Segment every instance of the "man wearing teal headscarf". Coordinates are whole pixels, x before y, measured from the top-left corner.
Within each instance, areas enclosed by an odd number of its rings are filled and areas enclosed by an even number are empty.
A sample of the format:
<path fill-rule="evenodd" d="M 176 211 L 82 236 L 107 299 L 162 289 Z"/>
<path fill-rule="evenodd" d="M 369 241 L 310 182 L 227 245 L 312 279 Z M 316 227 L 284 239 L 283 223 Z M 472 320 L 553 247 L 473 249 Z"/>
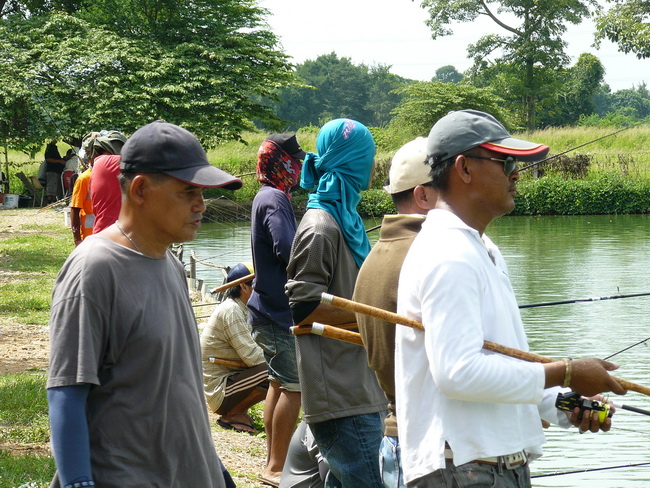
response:
<path fill-rule="evenodd" d="M 294 323 L 298 325 L 318 322 L 333 325 L 355 322 L 354 313 L 320 304 L 321 293 L 325 292 L 351 299 L 359 268 L 370 249 L 364 226 L 356 208 L 360 200 L 360 192 L 368 188 L 374 163 L 375 144 L 371 134 L 363 124 L 349 119 L 335 119 L 321 127 L 317 140 L 317 154 L 309 153 L 304 161 L 300 185 L 314 192 L 310 194 L 306 213 L 297 229 L 287 270 L 288 280 L 286 287 Z M 378 453 L 382 435 L 381 413 L 386 410 L 387 400 L 377 383 L 376 377 L 367 364 L 364 349 L 355 345 L 314 335 L 298 335 L 296 340 L 304 419 L 309 425 L 320 451 L 331 468 L 325 482 L 326 487 L 374 488 L 383 484 L 379 475 Z"/>

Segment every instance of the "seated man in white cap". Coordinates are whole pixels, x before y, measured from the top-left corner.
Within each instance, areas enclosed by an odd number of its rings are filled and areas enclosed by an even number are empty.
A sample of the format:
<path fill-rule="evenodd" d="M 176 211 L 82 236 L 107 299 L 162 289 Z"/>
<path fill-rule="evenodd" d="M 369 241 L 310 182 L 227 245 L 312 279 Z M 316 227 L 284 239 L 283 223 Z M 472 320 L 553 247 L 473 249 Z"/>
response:
<path fill-rule="evenodd" d="M 247 322 L 247 304 L 252 292 L 252 280 L 227 289 L 227 298 L 214 309 L 201 335 L 201 347 L 204 376 L 204 389 L 209 407 L 221 417 L 216 421 L 221 427 L 244 432 L 255 433 L 251 417 L 247 414 L 248 408 L 265 399 L 268 389 L 268 374 L 263 352 L 251 336 L 251 327 Z M 252 264 L 237 263 L 227 274 L 226 284 L 253 274 Z"/>

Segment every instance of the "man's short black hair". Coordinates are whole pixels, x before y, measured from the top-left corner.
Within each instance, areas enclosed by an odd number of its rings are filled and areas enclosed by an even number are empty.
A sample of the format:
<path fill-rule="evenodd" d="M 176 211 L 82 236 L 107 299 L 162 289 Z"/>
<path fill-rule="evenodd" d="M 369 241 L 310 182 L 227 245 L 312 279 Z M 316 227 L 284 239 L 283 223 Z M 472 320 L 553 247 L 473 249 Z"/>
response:
<path fill-rule="evenodd" d="M 241 287 L 242 286 L 239 285 L 232 287 L 227 290 L 227 298 L 236 299 L 234 298 L 239 298 L 241 295 Z"/>
<path fill-rule="evenodd" d="M 239 298 L 241 295 L 241 284 L 236 286 L 235 286 L 228 289 L 226 294 L 227 298 L 236 299 L 234 298 Z M 252 280 L 249 281 L 245 283 L 242 283 L 247 285 L 252 286 Z"/>
<path fill-rule="evenodd" d="M 449 182 L 449 176 L 457 156 L 435 163 L 432 158 L 428 158 L 427 162 L 431 167 L 429 175 L 431 178 L 431 186 L 438 191 L 443 191 L 447 190 Z"/>
<path fill-rule="evenodd" d="M 399 214 L 400 208 L 405 206 L 409 204 L 414 198 L 413 193 L 413 188 L 411 188 L 401 192 L 395 193 L 390 195 L 393 202 Z"/>

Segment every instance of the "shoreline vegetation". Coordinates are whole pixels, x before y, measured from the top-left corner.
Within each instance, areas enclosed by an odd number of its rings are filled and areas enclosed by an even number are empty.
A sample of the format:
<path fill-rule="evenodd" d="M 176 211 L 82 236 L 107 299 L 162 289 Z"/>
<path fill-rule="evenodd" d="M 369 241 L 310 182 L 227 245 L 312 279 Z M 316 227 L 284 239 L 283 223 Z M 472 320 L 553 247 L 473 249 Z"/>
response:
<path fill-rule="evenodd" d="M 534 169 L 520 173 L 521 180 L 517 189 L 516 208 L 510 215 L 564 215 L 650 213 L 650 125 L 637 125 L 623 130 L 619 127 L 583 127 L 549 128 L 532 132 L 515 133 L 517 137 L 546 144 L 551 147 L 550 156 L 570 151 Z M 208 158 L 212 164 L 234 175 L 240 176 L 244 183 L 243 188 L 235 192 L 217 189 L 206 190 L 204 194 L 209 203 L 206 218 L 211 221 L 225 221 L 246 220 L 250 214 L 250 204 L 260 187 L 255 175 L 257 149 L 266 135 L 261 132 L 247 132 L 241 136 L 246 143 L 230 142 L 208 151 Z M 371 128 L 377 141 L 376 166 L 370 190 L 364 192 L 358 208 L 363 218 L 377 218 L 395 211 L 389 196 L 381 189 L 385 184 L 392 155 L 406 141 L 392 142 L 398 146 L 384 144 L 383 128 Z M 26 154 L 8 153 L 11 193 L 28 194 L 22 183 L 14 174 L 20 170 L 28 175 L 37 174 L 39 161 L 30 161 Z M 306 151 L 315 151 L 318 127 L 308 127 L 297 131 L 298 140 Z M 297 216 L 301 217 L 305 211 L 307 192 L 298 187 L 293 190 L 292 203 Z M 62 142 L 59 149 L 65 149 Z"/>

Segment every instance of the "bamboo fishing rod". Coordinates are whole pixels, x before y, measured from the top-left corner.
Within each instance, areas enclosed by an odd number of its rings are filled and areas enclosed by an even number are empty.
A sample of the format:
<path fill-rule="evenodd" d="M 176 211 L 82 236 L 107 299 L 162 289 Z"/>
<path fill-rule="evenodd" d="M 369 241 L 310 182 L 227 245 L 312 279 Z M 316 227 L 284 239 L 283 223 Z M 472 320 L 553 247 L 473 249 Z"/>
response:
<path fill-rule="evenodd" d="M 221 292 L 233 287 L 241 284 L 250 281 L 255 278 L 255 273 L 250 274 L 243 277 L 224 284 L 211 290 L 210 293 L 213 294 Z"/>
<path fill-rule="evenodd" d="M 537 303 L 533 304 L 519 305 L 520 310 L 521 309 L 548 306 L 577 303 L 584 302 L 590 302 L 610 300 L 626 298 L 641 297 L 646 296 L 650 296 L 650 292 L 646 292 L 644 293 L 639 293 L 623 295 L 622 294 L 605 297 L 596 297 L 586 298 L 572 299 L 548 302 Z"/>
<path fill-rule="evenodd" d="M 359 345 L 363 345 L 362 339 L 359 333 L 349 330 L 349 328 L 356 328 L 357 323 L 343 324 L 337 326 L 333 326 L 315 322 L 310 325 L 303 325 L 291 327 L 292 334 L 297 335 L 302 335 L 313 334 Z"/>
<path fill-rule="evenodd" d="M 302 335 L 313 334 L 325 337 L 363 346 L 362 338 L 360 334 L 349 330 L 351 328 L 357 328 L 357 323 L 342 324 L 337 326 L 327 325 L 320 323 L 314 323 L 311 325 L 304 325 L 291 327 L 292 335 Z M 650 416 L 650 411 L 627 405 L 616 402 L 611 402 L 615 407 L 641 414 Z"/>
<path fill-rule="evenodd" d="M 233 359 L 225 359 L 213 357 L 209 357 L 209 362 L 214 364 L 223 365 L 228 367 L 237 368 L 249 368 L 244 361 Z"/>
<path fill-rule="evenodd" d="M 404 317 L 398 314 L 343 298 L 326 293 L 321 294 L 321 303 L 333 306 L 342 309 L 384 320 L 386 322 L 403 325 L 420 330 L 424 330 L 422 323 L 414 319 Z M 549 363 L 556 362 L 557 360 L 539 355 L 534 353 L 523 351 L 486 340 L 483 344 L 484 349 L 518 359 L 530 362 Z M 650 397 L 650 387 L 643 386 L 623 379 L 612 376 L 612 378 L 629 391 L 634 391 Z"/>

